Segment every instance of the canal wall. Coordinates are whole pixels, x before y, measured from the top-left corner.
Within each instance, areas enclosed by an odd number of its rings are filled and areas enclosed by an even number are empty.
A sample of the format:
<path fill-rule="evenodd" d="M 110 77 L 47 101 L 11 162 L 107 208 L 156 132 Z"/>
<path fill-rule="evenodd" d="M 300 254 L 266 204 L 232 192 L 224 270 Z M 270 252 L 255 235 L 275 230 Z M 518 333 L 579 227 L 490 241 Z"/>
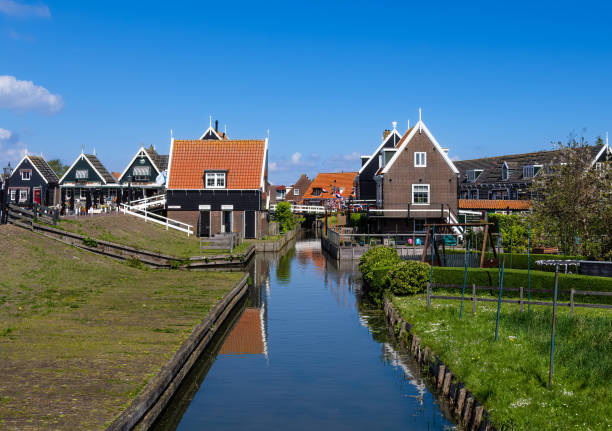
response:
<path fill-rule="evenodd" d="M 260 252 L 277 252 L 282 250 L 288 243 L 296 238 L 299 227 L 285 233 L 281 238 L 274 242 L 268 241 L 257 241 L 255 244 L 255 251 Z"/>
<path fill-rule="evenodd" d="M 211 310 L 201 323 L 196 326 L 189 337 L 180 347 L 173 357 L 162 367 L 160 371 L 145 387 L 139 396 L 107 427 L 106 431 L 146 430 L 150 429 L 167 405 L 185 377 L 194 365 L 234 307 L 246 293 L 248 289 L 247 280 L 249 275 L 245 274 L 234 286 Z"/>
<path fill-rule="evenodd" d="M 366 252 L 371 248 L 367 245 L 361 246 L 340 246 L 334 241 L 323 235 L 321 238 L 321 245 L 324 250 L 328 252 L 331 256 L 337 260 L 357 260 Z M 422 248 L 399 246 L 392 246 L 397 250 L 399 257 L 408 258 L 421 257 L 423 252 Z"/>
<path fill-rule="evenodd" d="M 395 335 L 399 338 L 400 342 L 409 347 L 409 352 L 417 362 L 429 375 L 437 392 L 438 397 L 443 399 L 450 405 L 450 409 L 456 421 L 461 424 L 464 430 L 492 431 L 497 429 L 491 423 L 489 414 L 484 410 L 483 405 L 478 402 L 473 394 L 469 392 L 463 383 L 458 381 L 449 369 L 429 347 L 422 346 L 418 335 L 410 333 L 412 326 L 401 318 L 400 314 L 389 299 L 385 299 L 383 308 L 385 316 Z"/>
<path fill-rule="evenodd" d="M 122 260 L 136 259 L 148 266 L 159 268 L 213 269 L 230 269 L 235 268 L 242 269 L 256 252 L 256 246 L 250 246 L 244 253 L 239 255 L 227 254 L 196 256 L 185 259 L 114 243 L 102 240 L 88 238 L 82 235 L 35 223 L 29 224 L 13 221 L 13 224 L 41 234 L 69 245 L 75 246 L 95 253 Z"/>

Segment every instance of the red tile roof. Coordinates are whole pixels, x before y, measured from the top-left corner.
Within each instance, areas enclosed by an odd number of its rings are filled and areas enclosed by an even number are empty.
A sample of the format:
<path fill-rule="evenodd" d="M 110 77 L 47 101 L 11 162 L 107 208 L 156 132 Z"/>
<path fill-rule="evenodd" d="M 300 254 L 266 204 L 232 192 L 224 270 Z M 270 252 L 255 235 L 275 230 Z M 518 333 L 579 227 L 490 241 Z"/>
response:
<path fill-rule="evenodd" d="M 112 174 L 118 181 L 121 176 L 121 173 L 118 172 L 114 172 L 113 170 Z"/>
<path fill-rule="evenodd" d="M 204 189 L 204 171 L 215 170 L 227 171 L 226 189 L 260 189 L 263 169 L 266 157 L 266 140 L 174 140 L 171 150 L 168 185 L 168 189 Z"/>
<path fill-rule="evenodd" d="M 467 199 L 459 199 L 459 209 L 472 210 L 528 210 L 532 208 L 532 202 L 529 200 L 501 200 Z"/>
<path fill-rule="evenodd" d="M 303 197 L 303 199 L 323 199 L 336 198 L 332 193 L 332 188 L 335 187 L 345 199 L 351 196 L 355 197 L 354 190 L 354 185 L 355 177 L 359 174 L 356 172 L 345 172 L 341 173 L 320 173 L 312 182 Z M 313 195 L 313 190 L 317 188 L 323 189 L 327 190 L 319 195 Z"/>

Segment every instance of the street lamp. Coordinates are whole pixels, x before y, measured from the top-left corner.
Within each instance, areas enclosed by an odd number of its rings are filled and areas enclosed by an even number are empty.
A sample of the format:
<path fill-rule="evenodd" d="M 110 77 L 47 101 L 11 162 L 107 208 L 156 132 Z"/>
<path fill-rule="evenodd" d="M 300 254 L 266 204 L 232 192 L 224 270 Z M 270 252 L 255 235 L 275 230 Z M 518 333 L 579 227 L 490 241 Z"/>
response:
<path fill-rule="evenodd" d="M 132 175 L 128 175 L 127 177 L 128 183 L 128 198 L 129 200 L 128 205 L 131 205 L 132 199 L 132 192 L 131 187 L 132 179 Z"/>

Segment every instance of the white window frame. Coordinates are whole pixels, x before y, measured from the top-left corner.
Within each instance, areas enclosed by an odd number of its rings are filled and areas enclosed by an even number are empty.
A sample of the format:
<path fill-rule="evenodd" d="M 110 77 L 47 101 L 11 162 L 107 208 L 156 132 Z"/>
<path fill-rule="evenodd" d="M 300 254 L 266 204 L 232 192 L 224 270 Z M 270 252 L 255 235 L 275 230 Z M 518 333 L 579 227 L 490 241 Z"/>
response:
<path fill-rule="evenodd" d="M 28 200 L 28 190 L 26 189 L 20 189 L 19 192 L 19 201 L 20 203 L 29 201 Z M 25 194 L 25 198 L 24 196 Z"/>
<path fill-rule="evenodd" d="M 430 205 L 431 200 L 430 185 L 431 184 L 412 184 L 412 204 L 415 205 Z M 427 201 L 426 203 L 420 202 L 415 202 L 415 187 L 427 187 Z"/>
<path fill-rule="evenodd" d="M 85 188 L 81 188 L 79 191 L 79 199 L 82 200 L 86 200 L 87 197 L 86 190 Z"/>
<path fill-rule="evenodd" d="M 71 200 L 72 194 L 72 190 L 68 189 L 66 189 L 65 196 L 65 198 L 69 200 L 70 198 Z"/>
<path fill-rule="evenodd" d="M 502 181 L 507 181 L 508 179 L 509 170 L 506 164 L 504 163 L 502 166 L 502 176 L 501 174 Z"/>
<path fill-rule="evenodd" d="M 21 170 L 21 179 L 24 181 L 29 181 L 31 180 L 32 172 L 31 170 L 25 169 L 23 170 Z"/>
<path fill-rule="evenodd" d="M 10 200 L 13 202 L 17 201 L 16 200 L 16 189 L 11 189 L 10 192 Z"/>
<path fill-rule="evenodd" d="M 293 191 L 294 196 L 298 196 L 299 194 L 299 189 L 294 188 Z"/>
<path fill-rule="evenodd" d="M 75 179 L 78 180 L 87 180 L 89 176 L 89 170 L 87 169 L 77 169 L 75 172 Z M 83 175 L 84 172 L 84 177 Z"/>
<path fill-rule="evenodd" d="M 427 167 L 427 153 L 425 152 L 414 152 L 414 167 Z"/>
<path fill-rule="evenodd" d="M 466 177 L 468 182 L 475 182 L 476 180 L 483 171 L 484 170 L 478 169 L 471 169 L 466 172 Z M 470 178 L 470 173 L 472 174 L 472 178 Z"/>
<path fill-rule="evenodd" d="M 205 189 L 226 189 L 226 172 L 205 172 Z M 208 185 L 209 179 L 213 180 L 214 185 Z M 222 185 L 221 183 L 220 179 L 222 181 Z"/>

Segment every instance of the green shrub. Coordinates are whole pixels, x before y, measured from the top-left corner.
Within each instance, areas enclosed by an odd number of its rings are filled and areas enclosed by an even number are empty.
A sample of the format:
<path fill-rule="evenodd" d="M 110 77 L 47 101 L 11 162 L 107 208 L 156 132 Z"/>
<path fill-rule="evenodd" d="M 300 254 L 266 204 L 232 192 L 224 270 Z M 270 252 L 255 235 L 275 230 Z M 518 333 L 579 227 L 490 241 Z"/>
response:
<path fill-rule="evenodd" d="M 291 230 L 295 227 L 297 221 L 295 215 L 291 210 L 291 203 L 285 201 L 279 202 L 276 206 L 276 210 L 274 214 L 274 220 L 278 222 L 280 228 L 280 232 L 283 233 L 287 232 Z"/>
<path fill-rule="evenodd" d="M 388 272 L 386 276 L 388 289 L 395 295 L 406 295 L 419 293 L 425 290 L 429 277 L 429 270 L 430 266 L 428 264 L 410 260 L 400 262 L 393 266 Z"/>
<path fill-rule="evenodd" d="M 612 292 L 612 277 L 600 277 L 571 274 L 559 274 L 559 299 L 566 302 L 569 298 L 569 294 L 560 292 L 571 289 L 593 291 Z M 493 291 L 497 291 L 498 285 L 498 268 L 469 268 L 467 278 L 468 287 L 474 284 L 478 286 L 491 286 Z M 434 267 L 433 282 L 439 284 L 463 285 L 464 268 Z M 527 296 L 527 270 L 505 269 L 504 274 L 504 286 L 517 288 L 524 287 L 524 295 Z M 553 289 L 555 274 L 550 272 L 536 271 L 531 271 L 531 288 L 540 289 Z M 574 299 L 578 302 L 599 303 L 612 303 L 612 296 L 596 296 L 576 295 Z M 548 300 L 552 299 L 552 293 L 532 292 L 532 298 L 544 298 Z M 503 296 L 518 296 L 519 292 L 508 292 Z"/>
<path fill-rule="evenodd" d="M 378 247 L 372 247 L 362 255 L 359 262 L 359 266 L 363 279 L 367 284 L 372 285 L 374 274 L 375 271 L 384 267 L 391 267 L 397 263 L 399 263 L 401 260 L 395 249 L 387 246 L 380 246 Z"/>
<path fill-rule="evenodd" d="M 97 247 L 98 245 L 97 241 L 96 240 L 89 237 L 85 237 L 82 241 L 84 245 L 91 247 Z"/>

